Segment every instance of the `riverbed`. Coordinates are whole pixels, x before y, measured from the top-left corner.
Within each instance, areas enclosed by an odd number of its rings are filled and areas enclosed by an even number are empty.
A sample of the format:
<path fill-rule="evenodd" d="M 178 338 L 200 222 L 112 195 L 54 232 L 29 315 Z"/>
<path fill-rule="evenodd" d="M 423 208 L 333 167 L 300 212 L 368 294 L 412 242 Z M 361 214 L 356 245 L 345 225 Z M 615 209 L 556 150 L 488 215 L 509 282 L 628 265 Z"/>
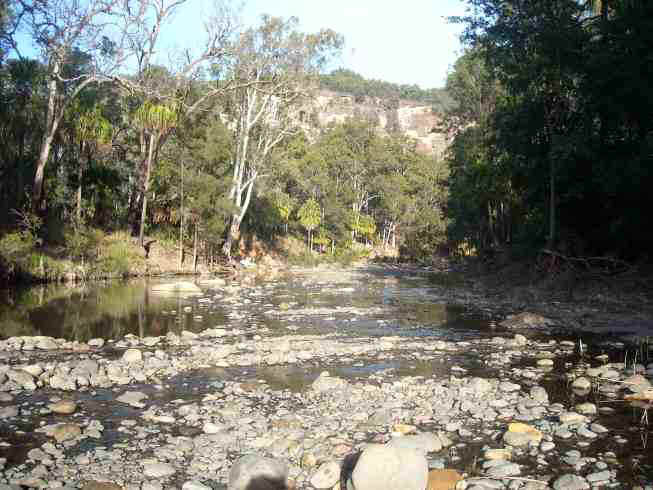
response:
<path fill-rule="evenodd" d="M 430 470 L 454 469 L 462 479 L 458 488 L 533 488 L 652 487 L 653 452 L 649 446 L 648 404 L 624 401 L 633 393 L 644 392 L 653 372 L 647 338 L 622 340 L 618 335 L 578 333 L 557 321 L 503 321 L 508 313 L 461 291 L 453 292 L 426 268 L 369 267 L 349 270 L 297 270 L 275 281 L 199 281 L 185 292 L 160 292 L 160 280 L 86 285 L 75 288 L 42 287 L 6 294 L 0 314 L 2 340 L 0 344 L 0 453 L 3 483 L 33 487 L 83 487 L 91 482 L 108 482 L 131 489 L 182 488 L 226 488 L 234 462 L 251 453 L 283 463 L 295 488 L 336 488 L 346 471 L 331 483 L 328 470 L 372 444 L 410 445 L 423 453 Z"/>

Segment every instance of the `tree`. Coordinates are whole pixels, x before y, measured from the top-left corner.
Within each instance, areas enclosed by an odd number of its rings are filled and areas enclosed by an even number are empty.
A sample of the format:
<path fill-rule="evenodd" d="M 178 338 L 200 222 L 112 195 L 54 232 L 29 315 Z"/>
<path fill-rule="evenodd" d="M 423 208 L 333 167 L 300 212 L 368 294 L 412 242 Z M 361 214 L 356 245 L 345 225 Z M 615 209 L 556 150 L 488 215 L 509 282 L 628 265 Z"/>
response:
<path fill-rule="evenodd" d="M 97 105 L 86 111 L 81 110 L 78 105 L 73 105 L 74 110 L 77 114 L 78 119 L 75 128 L 75 132 L 80 141 L 80 160 L 86 156 L 87 160 L 87 166 L 90 167 L 93 156 L 100 144 L 110 143 L 112 138 L 113 130 L 111 123 L 102 115 L 101 108 Z M 78 165 L 76 205 L 76 214 L 77 224 L 81 223 L 82 215 L 82 183 L 84 163 L 79 160 Z"/>
<path fill-rule="evenodd" d="M 164 104 L 160 104 L 145 102 L 136 112 L 134 116 L 135 123 L 145 132 L 147 138 L 146 149 L 147 147 L 146 171 L 144 180 L 139 233 L 139 242 L 143 246 L 144 236 L 144 230 L 147 213 L 147 193 L 149 189 L 150 176 L 153 163 L 156 158 L 155 154 L 159 147 L 160 141 L 167 133 L 169 129 L 173 128 L 177 123 L 178 115 L 176 108 L 168 106 Z"/>
<path fill-rule="evenodd" d="M 310 80 L 341 45 L 341 38 L 331 30 L 325 30 L 315 34 L 304 34 L 296 30 L 298 22 L 296 18 L 284 19 L 264 16 L 259 27 L 246 30 L 240 37 L 237 47 L 232 75 L 234 86 L 227 101 L 227 113 L 234 129 L 235 149 L 232 165 L 232 185 L 229 196 L 236 210 L 231 217 L 227 235 L 222 251 L 230 258 L 232 244 L 240 232 L 240 226 L 249 207 L 256 181 L 264 171 L 272 150 L 297 129 L 299 118 L 294 114 L 309 92 Z"/>
<path fill-rule="evenodd" d="M 129 9 L 129 1 L 119 0 L 91 0 L 84 2 L 69 0 L 44 0 L 36 2 L 17 0 L 15 16 L 20 20 L 17 28 L 26 34 L 40 51 L 47 74 L 47 102 L 45 120 L 45 130 L 42 137 L 32 188 L 32 207 L 34 211 L 42 206 L 44 174 L 54 139 L 67 108 L 85 88 L 93 84 L 110 81 L 121 68 L 128 57 L 129 32 L 143 21 L 148 4 L 143 0 L 133 9 L 138 15 L 127 15 L 124 8 Z M 85 63 L 76 62 L 82 56 Z M 68 68 L 75 66 L 74 72 Z"/>
<path fill-rule="evenodd" d="M 307 231 L 307 242 L 309 250 L 313 251 L 312 240 L 312 231 L 319 226 L 321 222 L 321 208 L 319 204 L 316 200 L 311 198 L 302 205 L 298 211 L 298 216 L 300 223 Z"/>

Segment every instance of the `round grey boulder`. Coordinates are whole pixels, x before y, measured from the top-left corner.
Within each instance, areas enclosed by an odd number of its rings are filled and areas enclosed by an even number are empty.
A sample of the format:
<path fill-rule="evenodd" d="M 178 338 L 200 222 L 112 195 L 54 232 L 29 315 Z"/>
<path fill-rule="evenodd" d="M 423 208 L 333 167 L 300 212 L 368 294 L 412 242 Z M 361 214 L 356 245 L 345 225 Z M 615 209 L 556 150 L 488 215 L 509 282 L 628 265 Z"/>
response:
<path fill-rule="evenodd" d="M 248 455 L 242 457 L 234 463 L 230 471 L 228 481 L 228 490 L 283 490 L 287 488 L 288 468 L 285 462 L 278 460 L 257 455 Z"/>
<path fill-rule="evenodd" d="M 370 444 L 363 451 L 352 473 L 353 486 L 355 490 L 424 490 L 427 484 L 428 476 L 428 464 L 424 452 L 408 448 L 403 448 L 386 445 Z"/>

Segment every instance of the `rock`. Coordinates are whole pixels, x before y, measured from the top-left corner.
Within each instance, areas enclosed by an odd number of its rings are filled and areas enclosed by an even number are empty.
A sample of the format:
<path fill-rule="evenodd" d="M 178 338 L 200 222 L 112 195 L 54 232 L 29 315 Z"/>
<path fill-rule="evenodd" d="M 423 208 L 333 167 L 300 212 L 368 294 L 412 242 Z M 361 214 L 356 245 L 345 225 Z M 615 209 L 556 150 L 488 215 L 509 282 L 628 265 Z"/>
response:
<path fill-rule="evenodd" d="M 462 480 L 463 478 L 457 471 L 450 469 L 442 469 L 438 470 L 431 470 L 428 474 L 427 490 L 454 490 L 458 481 Z"/>
<path fill-rule="evenodd" d="M 310 477 L 310 484 L 317 489 L 330 489 L 339 481 L 340 473 L 340 466 L 336 461 L 331 461 L 321 465 L 315 473 Z"/>
<path fill-rule="evenodd" d="M 510 329 L 527 328 L 538 328 L 552 325 L 556 322 L 552 320 L 537 314 L 529 312 L 521 312 L 523 313 L 508 316 L 505 320 L 500 323 L 502 327 Z"/>
<path fill-rule="evenodd" d="M 101 338 L 95 338 L 88 341 L 88 345 L 95 348 L 102 348 L 105 344 L 105 340 Z"/>
<path fill-rule="evenodd" d="M 414 425 L 404 424 L 395 424 L 392 429 L 392 432 L 404 435 L 411 434 L 416 432 L 416 428 Z"/>
<path fill-rule="evenodd" d="M 347 388 L 349 385 L 347 381 L 343 379 L 335 377 L 331 377 L 328 372 L 323 372 L 312 384 L 311 386 L 313 390 L 322 393 L 336 390 L 341 391 Z"/>
<path fill-rule="evenodd" d="M 508 449 L 489 449 L 484 452 L 484 458 L 488 460 L 507 460 L 511 459 L 512 455 L 512 451 Z"/>
<path fill-rule="evenodd" d="M 504 434 L 503 439 L 505 443 L 515 447 L 520 447 L 528 445 L 531 443 L 539 444 L 543 436 L 540 431 L 526 424 L 520 423 L 509 423 L 508 431 Z"/>
<path fill-rule="evenodd" d="M 587 481 L 591 483 L 602 482 L 610 480 L 612 477 L 612 472 L 607 470 L 603 471 L 594 473 L 587 475 Z"/>
<path fill-rule="evenodd" d="M 593 415 L 597 413 L 597 409 L 596 405 L 592 403 L 587 402 L 585 403 L 579 404 L 574 407 L 575 411 L 579 413 L 580 414 L 589 415 Z"/>
<path fill-rule="evenodd" d="M 441 440 L 436 434 L 430 433 L 421 433 L 423 434 L 394 437 L 388 443 L 388 445 L 396 448 L 417 450 L 424 453 L 437 452 L 441 450 L 443 446 Z"/>
<path fill-rule="evenodd" d="M 142 362 L 143 359 L 141 351 L 138 349 L 127 349 L 124 353 L 122 357 L 122 361 L 129 363 L 135 363 Z"/>
<path fill-rule="evenodd" d="M 144 408 L 145 404 L 141 401 L 148 398 L 144 393 L 140 392 L 125 392 L 119 397 L 115 399 L 118 401 L 124 403 L 137 408 Z"/>
<path fill-rule="evenodd" d="M 492 385 L 488 380 L 481 378 L 475 377 L 470 379 L 467 385 L 469 389 L 471 389 L 475 394 L 480 395 L 487 393 L 492 390 Z"/>
<path fill-rule="evenodd" d="M 153 292 L 174 293 L 202 294 L 202 290 L 198 286 L 193 283 L 189 282 L 176 282 L 174 283 L 167 283 L 155 285 L 151 288 Z"/>
<path fill-rule="evenodd" d="M 552 359 L 548 359 L 547 358 L 543 359 L 539 359 L 537 362 L 537 366 L 544 367 L 550 367 L 554 365 L 554 363 Z"/>
<path fill-rule="evenodd" d="M 276 459 L 268 458 L 257 455 L 248 455 L 242 457 L 234 463 L 229 473 L 228 482 L 228 490 L 253 490 L 257 488 L 274 490 L 286 488 L 286 484 L 289 470 L 285 462 Z"/>
<path fill-rule="evenodd" d="M 123 487 L 115 483 L 109 482 L 91 481 L 84 484 L 81 488 L 83 490 L 122 490 Z"/>
<path fill-rule="evenodd" d="M 548 403 L 548 395 L 546 391 L 543 387 L 537 386 L 535 386 L 531 388 L 530 393 L 530 397 L 534 400 L 541 403 Z"/>
<path fill-rule="evenodd" d="M 27 366 L 23 366 L 21 369 L 29 374 L 34 377 L 39 377 L 44 371 L 42 367 L 38 365 L 29 365 Z"/>
<path fill-rule="evenodd" d="M 587 390 L 591 388 L 591 382 L 588 378 L 584 377 L 580 377 L 575 379 L 571 385 L 572 389 Z"/>
<path fill-rule="evenodd" d="M 633 375 L 623 380 L 624 384 L 628 390 L 635 393 L 640 392 L 646 391 L 652 387 L 651 382 L 645 377 L 641 375 Z"/>
<path fill-rule="evenodd" d="M 6 406 L 4 407 L 0 407 L 0 419 L 16 417 L 19 414 L 18 407 L 14 406 Z"/>
<path fill-rule="evenodd" d="M 216 434 L 225 429 L 223 428 L 225 427 L 212 423 L 208 422 L 204 424 L 203 428 L 203 432 L 206 434 Z"/>
<path fill-rule="evenodd" d="M 198 481 L 194 480 L 193 481 L 189 481 L 185 482 L 182 486 L 182 490 L 211 490 L 211 487 L 205 485 Z"/>
<path fill-rule="evenodd" d="M 9 370 L 6 374 L 9 379 L 23 388 L 23 389 L 32 391 L 37 389 L 37 387 L 33 376 L 27 372 L 20 370 Z"/>
<path fill-rule="evenodd" d="M 565 412 L 561 414 L 560 413 L 559 418 L 560 422 L 566 424 L 579 423 L 583 423 L 587 421 L 587 417 L 578 413 L 574 412 Z"/>
<path fill-rule="evenodd" d="M 60 424 L 53 428 L 52 435 L 56 441 L 60 443 L 65 441 L 74 439 L 81 436 L 81 430 L 80 426 L 76 424 L 67 423 L 65 424 Z"/>
<path fill-rule="evenodd" d="M 36 343 L 36 348 L 43 350 L 52 350 L 60 348 L 57 343 L 53 338 L 49 337 L 35 337 Z"/>
<path fill-rule="evenodd" d="M 506 461 L 496 461 L 497 464 L 493 465 L 487 469 L 487 475 L 494 478 L 503 478 L 511 476 L 518 476 L 521 472 L 520 465 Z"/>
<path fill-rule="evenodd" d="M 48 408 L 53 412 L 57 414 L 65 415 L 69 415 L 75 412 L 77 405 L 74 401 L 70 400 L 61 400 L 61 401 L 54 403 L 48 405 Z"/>
<path fill-rule="evenodd" d="M 588 490 L 590 486 L 587 481 L 583 478 L 579 476 L 571 474 L 566 474 L 561 476 L 554 481 L 553 486 L 554 490 Z"/>
<path fill-rule="evenodd" d="M 176 473 L 176 471 L 174 467 L 166 463 L 148 463 L 144 464 L 143 469 L 143 473 L 146 477 L 155 478 L 165 478 L 172 475 Z"/>
<path fill-rule="evenodd" d="M 4 392 L 0 392 L 0 402 L 3 403 L 8 403 L 12 402 L 14 398 L 9 394 Z"/>
<path fill-rule="evenodd" d="M 428 464 L 423 452 L 386 445 L 370 444 L 362 452 L 352 474 L 352 480 L 355 490 L 425 490 L 428 477 Z"/>

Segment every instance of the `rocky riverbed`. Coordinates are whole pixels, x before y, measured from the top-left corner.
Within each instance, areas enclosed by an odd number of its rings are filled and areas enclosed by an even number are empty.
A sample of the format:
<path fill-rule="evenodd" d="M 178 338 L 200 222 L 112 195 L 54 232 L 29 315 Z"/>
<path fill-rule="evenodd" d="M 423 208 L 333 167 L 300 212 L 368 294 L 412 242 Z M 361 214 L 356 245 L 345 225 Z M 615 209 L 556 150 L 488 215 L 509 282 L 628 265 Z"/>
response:
<path fill-rule="evenodd" d="M 431 284 L 420 274 L 380 270 L 297 274 L 286 282 L 210 283 L 169 287 L 177 293 L 196 293 L 179 301 L 179 311 L 162 312 L 177 318 L 182 311 L 193 320 L 163 334 L 77 340 L 44 336 L 17 336 L 0 340 L 0 487 L 135 489 L 182 488 L 186 489 L 225 488 L 254 490 L 268 488 L 380 490 L 391 489 L 526 489 L 653 488 L 653 462 L 647 419 L 653 370 L 645 340 L 634 346 L 617 339 L 546 335 L 561 322 L 526 312 L 507 318 L 482 306 L 474 310 L 452 306 L 445 289 Z M 206 326 L 217 309 L 224 322 Z"/>

